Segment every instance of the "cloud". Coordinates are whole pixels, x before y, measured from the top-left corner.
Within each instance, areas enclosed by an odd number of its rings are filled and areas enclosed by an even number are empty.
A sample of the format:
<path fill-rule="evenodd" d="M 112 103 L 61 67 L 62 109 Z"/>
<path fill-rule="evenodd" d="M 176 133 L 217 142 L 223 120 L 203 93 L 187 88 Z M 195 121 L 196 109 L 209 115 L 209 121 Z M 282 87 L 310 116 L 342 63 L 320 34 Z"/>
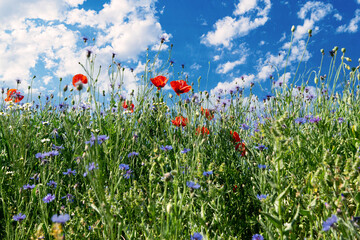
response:
<path fill-rule="evenodd" d="M 264 25 L 268 20 L 268 14 L 270 10 L 271 6 L 270 0 L 239 0 L 239 3 L 237 4 L 232 16 L 225 16 L 224 18 L 220 19 L 213 25 L 215 31 L 211 31 L 206 34 L 202 35 L 201 39 L 201 43 L 210 46 L 222 46 L 227 48 L 231 48 L 233 44 L 231 44 L 234 39 L 239 38 L 246 35 L 251 31 L 259 27 Z"/>
<path fill-rule="evenodd" d="M 190 68 L 191 69 L 195 70 L 199 70 L 201 67 L 202 66 L 196 63 L 195 63 L 191 65 Z"/>
<path fill-rule="evenodd" d="M 341 21 L 342 20 L 342 16 L 339 14 L 337 13 L 332 16 L 338 21 Z M 360 0 L 359 0 L 359 1 L 360 1 Z"/>
<path fill-rule="evenodd" d="M 226 63 L 218 65 L 216 72 L 221 74 L 225 74 L 232 70 L 237 66 L 245 63 L 246 61 L 247 56 L 245 55 L 243 55 L 241 59 L 237 60 L 232 62 L 228 61 Z"/>
<path fill-rule="evenodd" d="M 360 21 L 360 9 L 356 9 L 354 18 L 351 19 L 349 24 L 347 25 L 342 25 L 337 28 L 337 32 L 341 32 L 356 33 L 358 30 L 358 24 Z"/>
<path fill-rule="evenodd" d="M 164 32 L 156 16 L 155 0 L 149 1 L 114 0 L 105 3 L 99 11 L 78 8 L 86 1 L 82 0 L 34 0 L 30 1 L 24 0 L 18 0 L 15 5 L 12 0 L 0 0 L 0 55 L 0 80 L 11 86 L 15 84 L 15 79 L 19 78 L 23 81 L 22 88 L 27 88 L 33 69 L 41 69 L 40 76 L 35 80 L 37 85 L 42 83 L 51 85 L 50 77 L 57 79 L 61 77 L 69 81 L 72 75 L 84 71 L 77 62 L 85 62 L 86 56 L 86 49 L 90 49 L 96 56 L 95 70 L 101 65 L 106 67 L 110 62 L 112 53 L 116 54 L 116 61 L 137 62 L 139 55 L 145 51 L 147 47 L 151 49 L 157 46 L 161 36 L 166 35 L 169 39 L 171 35 Z M 84 43 L 81 38 L 85 32 L 91 32 L 96 40 Z M 106 86 L 107 73 L 105 69 L 101 80 Z M 124 88 L 129 89 L 134 85 L 133 81 L 129 81 L 129 85 Z M 163 49 L 168 48 L 165 43 Z"/>

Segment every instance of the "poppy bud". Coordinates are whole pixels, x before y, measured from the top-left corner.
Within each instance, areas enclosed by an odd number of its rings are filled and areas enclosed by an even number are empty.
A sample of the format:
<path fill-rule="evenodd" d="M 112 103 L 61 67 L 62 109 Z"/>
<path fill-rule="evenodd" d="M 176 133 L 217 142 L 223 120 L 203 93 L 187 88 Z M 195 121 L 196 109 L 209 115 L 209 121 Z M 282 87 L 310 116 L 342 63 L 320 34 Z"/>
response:
<path fill-rule="evenodd" d="M 343 48 L 340 50 L 344 53 L 347 51 L 345 50 L 347 49 Z"/>
<path fill-rule="evenodd" d="M 173 96 L 170 92 L 169 97 L 171 100 L 173 97 Z"/>
<path fill-rule="evenodd" d="M 89 93 L 90 92 L 90 88 L 87 88 L 87 92 Z"/>
<path fill-rule="evenodd" d="M 79 92 L 80 91 L 83 89 L 83 84 L 82 83 L 78 83 L 76 88 Z"/>
<path fill-rule="evenodd" d="M 31 89 L 31 86 L 28 86 L 28 89 Z"/>
<path fill-rule="evenodd" d="M 71 103 L 73 106 L 75 104 L 75 100 L 72 100 Z"/>
<path fill-rule="evenodd" d="M 321 52 L 324 56 L 324 49 L 321 49 Z"/>
<path fill-rule="evenodd" d="M 318 82 L 318 78 L 316 76 L 314 80 L 315 84 L 319 83 Z"/>
<path fill-rule="evenodd" d="M 338 48 L 338 46 L 335 46 L 333 49 L 334 52 L 337 52 Z"/>
<path fill-rule="evenodd" d="M 291 29 L 292 32 L 296 31 L 295 30 L 295 26 L 293 25 Z"/>
<path fill-rule="evenodd" d="M 68 85 L 65 85 L 63 89 L 63 90 L 65 93 L 68 89 Z"/>
<path fill-rule="evenodd" d="M 103 96 L 105 96 L 105 90 L 103 90 Z"/>
<path fill-rule="evenodd" d="M 308 33 L 311 38 L 312 34 L 312 29 L 309 29 L 308 32 Z"/>

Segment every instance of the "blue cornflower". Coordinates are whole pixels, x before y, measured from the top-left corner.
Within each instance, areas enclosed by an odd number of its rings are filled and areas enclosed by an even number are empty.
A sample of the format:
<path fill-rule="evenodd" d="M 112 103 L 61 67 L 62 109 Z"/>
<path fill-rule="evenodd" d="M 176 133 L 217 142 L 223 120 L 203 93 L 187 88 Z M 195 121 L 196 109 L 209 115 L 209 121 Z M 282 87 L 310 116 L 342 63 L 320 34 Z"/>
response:
<path fill-rule="evenodd" d="M 120 170 L 129 170 L 129 165 L 125 164 L 120 164 L 119 166 Z"/>
<path fill-rule="evenodd" d="M 88 171 L 86 171 L 83 175 L 85 178 L 89 173 L 90 172 L 93 170 L 98 169 L 98 164 L 95 165 L 95 162 L 89 163 L 89 166 L 86 167 Z"/>
<path fill-rule="evenodd" d="M 62 146 L 57 146 L 53 144 L 52 148 L 55 150 L 61 150 L 65 148 L 61 145 Z"/>
<path fill-rule="evenodd" d="M 182 154 L 186 154 L 188 152 L 192 150 L 188 148 L 184 148 L 181 152 Z"/>
<path fill-rule="evenodd" d="M 91 133 L 91 137 L 90 140 L 85 142 L 85 144 L 90 144 L 90 146 L 94 146 L 93 145 L 96 139 L 94 135 Z"/>
<path fill-rule="evenodd" d="M 70 177 L 71 174 L 75 175 L 76 174 L 76 170 L 71 170 L 71 168 L 67 169 L 67 171 L 62 173 L 65 175 L 69 175 Z"/>
<path fill-rule="evenodd" d="M 53 201 L 54 199 L 55 201 L 55 195 L 49 194 L 48 194 L 43 198 L 43 202 L 45 203 L 49 203 Z"/>
<path fill-rule="evenodd" d="M 46 153 L 43 153 L 47 156 L 51 157 L 59 155 L 59 152 L 56 150 L 51 151 Z"/>
<path fill-rule="evenodd" d="M 241 128 L 244 130 L 247 130 L 251 128 L 246 124 L 244 123 L 245 124 L 241 124 Z"/>
<path fill-rule="evenodd" d="M 52 221 L 52 222 L 56 223 L 60 223 L 63 224 L 69 220 L 70 218 L 69 214 L 58 215 L 56 214 L 54 215 L 53 215 L 51 219 Z"/>
<path fill-rule="evenodd" d="M 194 240 L 202 240 L 203 238 L 203 237 L 200 233 L 196 232 L 194 234 L 190 236 L 191 238 L 189 239 Z"/>
<path fill-rule="evenodd" d="M 259 195 L 258 193 L 256 196 L 260 201 L 266 199 L 268 195 L 262 194 Z"/>
<path fill-rule="evenodd" d="M 21 213 L 18 214 L 13 216 L 13 220 L 15 221 L 19 221 L 20 222 L 26 218 L 26 215 Z"/>
<path fill-rule="evenodd" d="M 252 236 L 252 240 L 264 240 L 264 237 L 263 236 L 259 234 L 256 234 Z"/>
<path fill-rule="evenodd" d="M 27 184 L 23 186 L 23 189 L 26 190 L 35 188 L 35 184 L 31 185 L 29 184 Z"/>
<path fill-rule="evenodd" d="M 213 174 L 213 173 L 212 169 L 211 171 L 205 171 L 203 172 L 203 176 L 208 176 Z"/>
<path fill-rule="evenodd" d="M 266 169 L 268 167 L 266 165 L 258 164 L 258 168 L 261 169 Z"/>
<path fill-rule="evenodd" d="M 57 183 L 55 181 L 51 180 L 46 184 L 49 186 L 55 188 L 57 187 Z"/>
<path fill-rule="evenodd" d="M 311 123 L 316 123 L 316 124 L 322 120 L 320 117 L 316 117 L 312 118 L 308 121 Z"/>
<path fill-rule="evenodd" d="M 123 174 L 124 178 L 129 179 L 131 177 L 131 173 L 134 171 L 130 170 L 127 170 L 125 174 L 124 175 Z"/>
<path fill-rule="evenodd" d="M 200 187 L 200 185 L 199 184 L 195 184 L 195 182 L 189 181 L 188 180 L 186 184 L 189 188 L 194 189 L 199 189 Z"/>
<path fill-rule="evenodd" d="M 41 160 L 46 157 L 46 155 L 45 157 L 43 153 L 38 153 L 34 155 L 36 156 L 35 157 Z"/>
<path fill-rule="evenodd" d="M 132 152 L 128 154 L 128 158 L 135 156 L 138 156 L 140 154 L 136 152 Z"/>
<path fill-rule="evenodd" d="M 322 226 L 323 224 L 323 229 L 321 230 L 326 231 L 330 230 L 330 228 L 334 226 L 334 225 L 337 221 L 338 219 L 336 215 L 333 215 L 329 218 L 324 222 L 323 222 Z"/>
<path fill-rule="evenodd" d="M 104 142 L 104 141 L 109 139 L 109 137 L 105 135 L 99 135 L 97 139 L 98 141 L 98 143 L 99 145 Z"/>
<path fill-rule="evenodd" d="M 344 122 L 344 118 L 340 117 L 338 119 L 338 123 L 340 124 Z"/>
<path fill-rule="evenodd" d="M 297 123 L 301 125 L 301 124 L 305 124 L 307 121 L 307 119 L 305 118 L 297 118 L 293 121 L 295 121 L 295 123 Z"/>
<path fill-rule="evenodd" d="M 261 144 L 257 145 L 259 146 L 255 146 L 255 148 L 261 151 L 268 149 L 265 145 Z"/>
<path fill-rule="evenodd" d="M 164 151 L 169 151 L 173 149 L 173 147 L 169 145 L 167 145 L 164 147 L 163 145 L 159 148 Z"/>
<path fill-rule="evenodd" d="M 62 199 L 66 199 L 70 202 L 71 202 L 75 201 L 73 199 L 73 195 L 72 195 L 68 193 L 69 194 L 65 194 L 67 195 L 61 198 Z"/>

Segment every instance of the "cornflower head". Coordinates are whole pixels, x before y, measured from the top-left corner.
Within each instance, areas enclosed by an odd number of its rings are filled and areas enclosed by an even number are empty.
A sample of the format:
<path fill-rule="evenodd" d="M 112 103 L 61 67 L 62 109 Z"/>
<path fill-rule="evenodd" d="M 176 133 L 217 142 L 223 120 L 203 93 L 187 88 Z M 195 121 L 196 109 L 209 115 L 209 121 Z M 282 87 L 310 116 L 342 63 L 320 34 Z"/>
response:
<path fill-rule="evenodd" d="M 196 182 L 189 181 L 188 180 L 186 184 L 189 188 L 194 189 L 199 189 L 200 187 L 200 185 L 195 183 Z"/>
<path fill-rule="evenodd" d="M 266 169 L 268 167 L 266 165 L 258 164 L 258 168 L 261 169 Z"/>
<path fill-rule="evenodd" d="M 299 125 L 304 124 L 307 122 L 307 119 L 305 118 L 296 118 L 294 121 L 296 122 L 294 123 L 301 124 Z"/>
<path fill-rule="evenodd" d="M 213 171 L 211 170 L 209 171 L 205 171 L 203 172 L 203 176 L 209 176 L 213 174 Z"/>
<path fill-rule="evenodd" d="M 309 122 L 313 123 L 317 123 L 316 124 L 322 120 L 320 117 L 313 117 L 315 118 L 311 118 L 309 121 Z"/>
<path fill-rule="evenodd" d="M 258 198 L 258 200 L 262 201 L 260 200 L 265 200 L 266 199 L 268 195 L 262 194 L 259 195 L 258 193 L 256 197 Z"/>
<path fill-rule="evenodd" d="M 18 214 L 13 216 L 13 220 L 19 222 L 20 222 L 26 218 L 26 215 L 21 213 Z"/>
<path fill-rule="evenodd" d="M 52 148 L 54 149 L 52 150 L 57 150 L 58 151 L 63 149 L 65 148 L 61 145 L 62 146 L 57 146 L 53 144 Z"/>
<path fill-rule="evenodd" d="M 174 148 L 170 145 L 163 146 L 163 145 L 159 148 L 164 151 L 169 151 L 173 149 Z"/>
<path fill-rule="evenodd" d="M 23 189 L 26 190 L 30 190 L 34 188 L 35 188 L 35 184 L 31 185 L 29 184 L 27 184 L 23 186 Z"/>
<path fill-rule="evenodd" d="M 140 154 L 137 152 L 132 152 L 128 154 L 128 158 L 135 156 L 138 156 Z"/>
<path fill-rule="evenodd" d="M 324 222 L 323 222 L 322 226 L 323 224 L 323 229 L 321 230 L 326 231 L 330 230 L 331 227 L 334 227 L 334 225 L 338 220 L 337 216 L 335 215 L 333 215 L 330 217 Z"/>
<path fill-rule="evenodd" d="M 192 150 L 188 148 L 184 148 L 181 152 L 182 154 L 186 154 L 188 152 Z"/>
<path fill-rule="evenodd" d="M 57 187 L 57 183 L 55 181 L 51 180 L 46 184 L 49 186 L 55 188 Z"/>
<path fill-rule="evenodd" d="M 85 178 L 89 173 L 90 172 L 94 170 L 98 169 L 98 164 L 95 164 L 95 162 L 89 163 L 89 166 L 85 167 L 87 168 L 87 170 L 83 175 Z"/>
<path fill-rule="evenodd" d="M 125 164 L 120 164 L 119 167 L 120 170 L 129 170 L 129 165 Z"/>
<path fill-rule="evenodd" d="M 250 128 L 247 124 L 243 123 L 245 124 L 241 124 L 241 129 L 246 130 L 250 129 Z"/>
<path fill-rule="evenodd" d="M 65 199 L 69 201 L 69 202 L 73 202 L 74 201 L 73 198 L 73 194 L 72 196 L 69 192 L 68 194 L 65 194 L 67 195 L 63 197 L 60 199 Z"/>
<path fill-rule="evenodd" d="M 261 151 L 268 149 L 265 145 L 261 144 L 257 145 L 259 146 L 255 146 L 255 149 L 257 149 Z"/>
<path fill-rule="evenodd" d="M 124 175 L 123 175 L 125 179 L 129 179 L 131 176 L 133 171 L 129 169 L 129 171 L 128 169 Z"/>
<path fill-rule="evenodd" d="M 71 168 L 67 169 L 67 171 L 62 173 L 65 175 L 69 175 L 70 177 L 71 174 L 76 175 L 76 170 L 71 170 Z"/>
<path fill-rule="evenodd" d="M 252 236 L 252 240 L 264 240 L 264 237 L 263 236 L 259 234 L 256 234 Z"/>
<path fill-rule="evenodd" d="M 49 203 L 53 201 L 54 199 L 55 201 L 55 195 L 49 194 L 48 194 L 43 198 L 43 202 L 45 203 Z"/>
<path fill-rule="evenodd" d="M 191 238 L 189 239 L 194 240 L 202 240 L 203 238 L 203 237 L 200 233 L 196 232 L 194 234 L 190 236 Z"/>

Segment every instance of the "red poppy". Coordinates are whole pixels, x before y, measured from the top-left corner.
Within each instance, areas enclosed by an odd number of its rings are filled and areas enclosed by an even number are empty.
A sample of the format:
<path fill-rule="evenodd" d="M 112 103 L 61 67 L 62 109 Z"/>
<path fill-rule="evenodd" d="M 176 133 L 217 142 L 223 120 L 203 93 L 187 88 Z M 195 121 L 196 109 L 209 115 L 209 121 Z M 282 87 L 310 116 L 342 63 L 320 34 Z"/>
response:
<path fill-rule="evenodd" d="M 245 156 L 246 155 L 246 151 L 245 144 L 243 142 L 239 142 L 241 143 L 236 144 L 235 149 L 236 150 L 241 152 L 241 156 Z"/>
<path fill-rule="evenodd" d="M 76 87 L 77 87 L 77 85 L 81 83 L 83 84 L 87 84 L 88 82 L 88 80 L 86 76 L 82 74 L 77 74 L 73 77 L 72 82 L 73 86 Z"/>
<path fill-rule="evenodd" d="M 175 120 L 171 120 L 173 124 L 174 125 L 178 127 L 181 125 L 183 127 L 185 127 L 187 125 L 188 121 L 188 119 L 182 116 L 177 116 L 179 117 L 175 117 Z"/>
<path fill-rule="evenodd" d="M 128 110 L 132 112 L 134 112 L 134 104 L 130 101 L 128 106 L 126 99 L 123 103 L 123 108 Z M 130 108 L 129 106 L 130 104 Z"/>
<path fill-rule="evenodd" d="M 165 86 L 168 80 L 169 79 L 163 76 L 158 76 L 154 78 L 149 79 L 151 80 L 151 81 L 158 89 L 159 90 Z"/>
<path fill-rule="evenodd" d="M 188 85 L 187 85 L 186 81 L 182 80 L 176 80 L 178 81 L 174 81 L 170 82 L 170 84 L 171 86 L 178 96 L 183 93 L 189 92 L 190 91 L 192 87 Z"/>
<path fill-rule="evenodd" d="M 209 131 L 206 127 L 201 127 L 203 128 L 198 127 L 196 130 L 196 135 L 200 134 L 201 133 L 203 135 L 207 134 L 208 136 L 210 132 Z"/>
<path fill-rule="evenodd" d="M 234 131 L 235 132 L 231 131 L 230 132 L 231 136 L 232 135 L 234 143 L 235 142 L 241 142 L 241 140 L 238 133 Z"/>
<path fill-rule="evenodd" d="M 236 184 L 233 188 L 233 192 L 237 192 L 236 191 L 238 187 Z"/>
<path fill-rule="evenodd" d="M 5 98 L 6 103 L 7 102 L 10 101 L 14 101 L 16 103 L 20 102 L 24 97 L 20 92 L 17 92 L 17 89 L 9 89 L 7 93 L 7 98 Z"/>
<path fill-rule="evenodd" d="M 205 116 L 208 120 L 212 120 L 214 117 L 213 111 L 208 109 L 203 109 L 205 108 L 201 107 L 201 114 L 204 115 L 205 115 Z"/>

